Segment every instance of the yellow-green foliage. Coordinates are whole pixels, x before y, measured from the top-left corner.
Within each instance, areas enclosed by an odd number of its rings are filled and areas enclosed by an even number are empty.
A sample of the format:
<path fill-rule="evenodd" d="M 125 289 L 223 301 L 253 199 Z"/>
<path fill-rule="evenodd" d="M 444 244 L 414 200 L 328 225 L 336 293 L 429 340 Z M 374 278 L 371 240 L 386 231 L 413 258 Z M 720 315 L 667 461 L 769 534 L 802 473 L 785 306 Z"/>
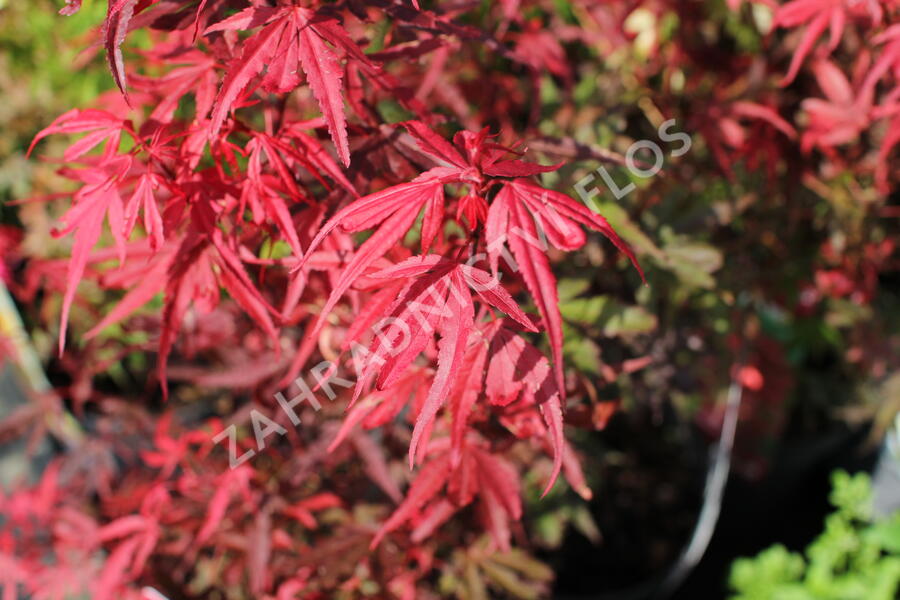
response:
<path fill-rule="evenodd" d="M 105 10 L 105 3 L 99 0 L 87 0 L 81 11 L 72 17 L 63 17 L 56 12 L 63 3 L 46 0 L 32 0 L 28 2 L 12 2 L 0 0 L 0 99 L 0 181 L 0 201 L 19 198 L 29 193 L 33 165 L 24 159 L 24 154 L 33 136 L 60 114 L 74 107 L 85 107 L 94 101 L 100 92 L 111 87 L 112 81 L 105 68 L 103 52 L 95 45 L 98 40 L 95 29 Z"/>
<path fill-rule="evenodd" d="M 824 530 L 802 555 L 790 552 L 781 545 L 772 546 L 754 558 L 739 559 L 733 565 L 730 582 L 736 592 L 732 600 L 892 600 L 896 598 L 900 581 L 900 512 L 885 520 L 873 520 L 871 508 L 871 486 L 867 474 L 850 475 L 840 471 L 833 474 L 833 490 L 829 499 L 837 510 L 826 518 Z"/>

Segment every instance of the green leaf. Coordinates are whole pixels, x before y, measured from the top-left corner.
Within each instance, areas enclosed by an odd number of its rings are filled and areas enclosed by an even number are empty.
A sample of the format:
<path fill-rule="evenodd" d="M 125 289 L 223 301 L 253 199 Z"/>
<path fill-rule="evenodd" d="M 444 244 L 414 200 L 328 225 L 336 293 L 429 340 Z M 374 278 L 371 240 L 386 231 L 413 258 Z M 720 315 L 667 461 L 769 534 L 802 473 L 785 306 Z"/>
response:
<path fill-rule="evenodd" d="M 600 327 L 602 334 L 608 337 L 634 335 L 648 332 L 655 329 L 657 322 L 656 317 L 640 306 L 626 306 L 610 296 L 597 296 L 592 298 L 578 298 L 560 303 L 560 310 L 563 317 L 572 322 L 584 325 L 595 325 Z"/>
<path fill-rule="evenodd" d="M 513 548 L 509 551 L 504 553 L 496 553 L 490 556 L 490 560 L 515 570 L 521 573 L 529 579 L 537 581 L 551 581 L 554 577 L 553 571 L 545 564 L 535 559 L 520 549 Z"/>
<path fill-rule="evenodd" d="M 711 274 L 718 270 L 723 265 L 723 258 L 721 252 L 712 246 L 702 242 L 677 240 L 667 243 L 664 247 L 666 258 L 664 267 L 673 272 L 682 283 L 694 288 L 710 289 L 714 287 L 715 281 Z"/>
<path fill-rule="evenodd" d="M 567 334 L 563 349 L 565 355 L 579 370 L 589 373 L 594 373 L 598 372 L 600 365 L 600 350 L 596 343 L 584 337 L 576 337 L 575 334 Z"/>
<path fill-rule="evenodd" d="M 575 298 L 586 291 L 590 287 L 591 281 L 589 278 L 564 278 L 558 281 L 558 296 L 560 301 L 569 300 Z"/>

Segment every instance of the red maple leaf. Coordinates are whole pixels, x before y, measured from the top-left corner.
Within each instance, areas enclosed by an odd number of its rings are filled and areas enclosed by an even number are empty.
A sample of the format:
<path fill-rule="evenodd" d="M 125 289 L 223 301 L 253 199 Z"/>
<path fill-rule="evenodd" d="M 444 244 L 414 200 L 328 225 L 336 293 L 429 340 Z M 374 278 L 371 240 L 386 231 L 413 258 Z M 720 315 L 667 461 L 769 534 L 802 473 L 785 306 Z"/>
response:
<path fill-rule="evenodd" d="M 261 30 L 243 42 L 241 55 L 233 61 L 222 84 L 211 115 L 210 134 L 215 135 L 240 96 L 257 75 L 264 74 L 258 82 L 266 91 L 280 93 L 289 92 L 299 85 L 298 66 L 302 68 L 325 119 L 341 161 L 348 166 L 350 162 L 350 156 L 342 94 L 342 68 L 334 48 L 343 51 L 350 59 L 372 65 L 336 20 L 307 8 L 292 6 L 277 8 L 262 6 L 248 8 L 206 29 L 204 35 L 227 31 L 244 30 L 262 26 Z"/>

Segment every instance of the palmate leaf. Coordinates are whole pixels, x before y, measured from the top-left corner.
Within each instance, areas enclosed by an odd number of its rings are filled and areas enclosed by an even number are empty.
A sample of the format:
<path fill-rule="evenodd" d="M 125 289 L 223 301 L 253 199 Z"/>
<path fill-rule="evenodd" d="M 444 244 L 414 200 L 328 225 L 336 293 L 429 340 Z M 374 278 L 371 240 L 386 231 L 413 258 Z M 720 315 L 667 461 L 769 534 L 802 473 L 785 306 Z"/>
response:
<path fill-rule="evenodd" d="M 485 231 L 489 260 L 493 273 L 497 272 L 502 245 L 508 245 L 516 261 L 517 267 L 543 318 L 548 335 L 554 363 L 554 371 L 560 393 L 564 396 L 562 341 L 563 335 L 556 280 L 546 253 L 546 240 L 563 250 L 572 250 L 584 245 L 585 237 L 578 225 L 585 226 L 602 233 L 630 258 L 643 278 L 643 273 L 632 251 L 618 236 L 604 218 L 563 194 L 543 189 L 531 182 L 523 180 L 515 180 L 504 185 L 490 206 L 485 227 Z"/>
<path fill-rule="evenodd" d="M 73 109 L 56 118 L 50 125 L 39 132 L 30 144 L 27 155 L 31 153 L 38 142 L 49 135 L 58 134 L 86 133 L 86 135 L 67 149 L 63 157 L 65 161 L 75 161 L 105 141 L 104 157 L 111 157 L 117 150 L 123 132 L 130 132 L 129 124 L 123 120 L 106 111 L 94 109 L 81 110 Z"/>
<path fill-rule="evenodd" d="M 547 360 L 537 349 L 504 325 L 501 320 L 488 325 L 485 334 L 490 343 L 488 353 L 490 357 L 486 374 L 485 395 L 492 404 L 499 406 L 509 406 L 516 401 L 525 406 L 537 406 L 546 425 L 554 460 L 552 474 L 543 493 L 547 494 L 555 482 L 564 463 L 564 445 L 561 395 L 555 376 L 551 376 L 551 370 Z"/>
<path fill-rule="evenodd" d="M 475 312 L 471 288 L 484 303 L 507 313 L 524 328 L 535 331 L 530 319 L 524 314 L 504 288 L 486 272 L 436 255 L 428 255 L 409 259 L 371 275 L 376 279 L 400 279 L 408 282 L 395 301 L 381 314 L 404 324 L 412 339 L 396 354 L 386 345 L 395 342 L 395 337 L 386 341 L 380 337 L 373 343 L 368 364 L 354 392 L 355 400 L 376 369 L 380 370 L 377 382 L 378 389 L 384 389 L 392 384 L 409 366 L 435 332 L 441 337 L 438 345 L 437 368 L 423 406 L 417 417 L 409 448 L 409 461 L 412 468 L 418 446 L 424 434 L 447 399 L 454 385 L 453 376 L 462 370 L 466 355 L 469 337 L 474 327 Z M 468 411 L 466 405 L 457 403 L 452 406 Z M 465 415 L 455 414 L 454 419 L 465 421 Z M 472 384 L 480 388 L 480 380 L 473 379 Z"/>
<path fill-rule="evenodd" d="M 242 43 L 240 56 L 232 61 L 215 102 L 211 116 L 210 135 L 215 137 L 239 97 L 258 75 L 265 73 L 260 83 L 267 90 L 280 93 L 289 92 L 300 83 L 296 73 L 301 66 L 320 108 L 341 161 L 346 167 L 351 163 L 342 91 L 343 72 L 336 49 L 344 51 L 351 59 L 371 66 L 369 59 L 363 55 L 334 19 L 319 15 L 310 9 L 299 7 L 274 8 L 263 6 L 249 8 L 206 29 L 204 35 L 233 30 L 245 30 L 263 25 L 261 30 Z"/>
<path fill-rule="evenodd" d="M 451 377 L 460 371 L 469 336 L 474 324 L 474 307 L 459 271 L 454 271 L 450 276 L 447 307 L 452 316 L 442 321 L 436 372 L 425 402 L 416 422 L 409 448 L 409 462 L 412 467 L 417 446 L 422 437 L 425 427 L 431 423 L 447 397 L 452 383 Z"/>
<path fill-rule="evenodd" d="M 502 550 L 510 549 L 510 521 L 521 519 L 522 511 L 518 473 L 508 462 L 488 451 L 479 443 L 473 441 L 466 444 L 458 465 L 453 465 L 445 445 L 435 443 L 432 450 L 435 455 L 423 465 L 402 502 L 373 538 L 369 548 L 375 549 L 386 535 L 408 522 L 413 525 L 413 540 L 422 540 L 454 514 L 478 498 L 480 515 L 483 525 L 492 537 L 495 545 Z"/>
<path fill-rule="evenodd" d="M 130 247 L 131 255 L 123 270 L 105 282 L 107 287 L 127 286 L 129 291 L 104 318 L 85 334 L 86 340 L 95 337 L 103 329 L 124 319 L 152 300 L 159 293 L 164 292 L 164 300 L 157 372 L 164 395 L 168 395 L 167 363 L 185 315 L 192 303 L 200 313 L 209 313 L 220 301 L 220 286 L 226 290 L 234 301 L 246 312 L 277 347 L 277 329 L 273 316 L 277 314 L 250 279 L 239 257 L 240 252 L 216 229 L 207 236 L 189 234 L 179 242 L 171 241 L 156 252 L 147 247 Z"/>
<path fill-rule="evenodd" d="M 469 417 L 475 404 L 483 391 L 489 344 L 480 331 L 475 331 L 473 337 L 475 341 L 470 345 L 460 370 L 461 376 L 457 378 L 456 384 L 449 398 L 450 410 L 453 417 L 453 422 L 451 432 L 451 462 L 454 467 L 458 466 L 462 456 L 462 450 L 469 427 Z"/>
<path fill-rule="evenodd" d="M 83 170 L 80 175 L 85 185 L 75 194 L 73 205 L 63 217 L 66 227 L 55 235 L 63 235 L 74 231 L 74 240 L 71 258 L 68 267 L 66 291 L 63 298 L 59 339 L 59 352 L 63 353 L 69 314 L 78 283 L 83 275 L 91 251 L 100 238 L 104 219 L 107 220 L 117 246 L 120 262 L 125 260 L 125 209 L 115 180 L 127 171 L 131 163 L 130 157 L 126 156 L 108 160 L 101 168 Z"/>
<path fill-rule="evenodd" d="M 340 275 L 318 319 L 310 332 L 305 335 L 307 339 L 315 339 L 324 323 L 324 319 L 351 285 L 361 276 L 372 263 L 383 255 L 406 235 L 423 206 L 436 197 L 443 198 L 443 181 L 441 176 L 446 174 L 445 169 L 434 169 L 421 175 L 410 183 L 394 186 L 359 199 L 340 211 L 318 232 L 301 260 L 295 267 L 295 271 L 302 269 L 313 253 L 328 235 L 338 228 L 346 232 L 356 232 L 380 226 L 357 250 Z"/>
<path fill-rule="evenodd" d="M 350 163 L 350 157 L 342 95 L 341 94 L 341 84 L 342 70 L 337 58 L 314 27 L 298 24 L 297 30 L 300 62 L 328 125 L 328 129 L 336 146 L 338 155 L 347 167 Z"/>
<path fill-rule="evenodd" d="M 280 41 L 290 26 L 286 16 L 272 23 L 267 25 L 260 31 L 245 41 L 241 48 L 241 55 L 232 62 L 222 83 L 213 106 L 209 128 L 211 137 L 218 132 L 232 108 L 234 103 L 253 78 L 261 72 L 271 62 Z M 254 25 L 256 17 L 266 23 L 274 17 L 273 9 L 264 9 L 248 8 L 237 16 L 246 14 L 247 20 L 231 19 L 208 28 L 205 34 L 232 29 L 242 29 Z"/>

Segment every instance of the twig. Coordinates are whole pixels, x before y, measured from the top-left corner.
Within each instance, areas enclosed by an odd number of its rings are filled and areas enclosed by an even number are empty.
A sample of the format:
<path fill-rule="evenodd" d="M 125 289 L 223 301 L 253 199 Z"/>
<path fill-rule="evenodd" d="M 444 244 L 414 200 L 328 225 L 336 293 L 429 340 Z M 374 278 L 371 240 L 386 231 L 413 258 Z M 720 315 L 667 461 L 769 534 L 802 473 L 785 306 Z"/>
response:
<path fill-rule="evenodd" d="M 666 598 L 676 591 L 701 560 L 708 547 L 719 518 L 724 491 L 731 465 L 731 459 L 739 411 L 743 393 L 743 388 L 737 380 L 733 380 L 729 388 L 726 409 L 719 441 L 715 451 L 713 464 L 707 474 L 704 492 L 704 502 L 690 541 L 657 590 L 655 598 Z"/>

